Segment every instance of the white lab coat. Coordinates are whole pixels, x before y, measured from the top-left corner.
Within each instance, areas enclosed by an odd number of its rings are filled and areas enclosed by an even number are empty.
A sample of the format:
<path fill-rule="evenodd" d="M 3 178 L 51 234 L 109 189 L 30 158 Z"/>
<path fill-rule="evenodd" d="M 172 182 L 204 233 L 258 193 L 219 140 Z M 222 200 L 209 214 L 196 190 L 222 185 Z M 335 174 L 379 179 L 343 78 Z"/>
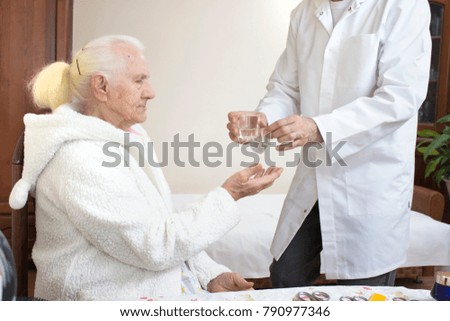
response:
<path fill-rule="evenodd" d="M 313 156 L 318 160 L 324 160 L 325 149 L 330 151 L 345 141 L 338 154 L 348 166 L 343 166 L 333 158 L 331 164 L 312 168 L 300 162 L 293 180 L 282 211 L 271 249 L 276 260 L 281 256 L 315 203 L 319 199 L 323 249 L 321 268 L 328 278 L 349 279 L 372 277 L 395 269 L 404 262 L 408 245 L 409 215 L 413 185 L 415 141 L 417 126 L 417 111 L 426 96 L 431 52 L 431 38 L 429 32 L 430 15 L 428 2 L 424 0 L 355 0 L 334 28 L 329 0 L 304 0 L 292 13 L 286 50 L 279 59 L 268 86 L 268 92 L 257 109 L 265 113 L 270 123 L 293 114 L 302 114 L 315 120 L 323 137 L 331 132 L 333 141 Z"/>

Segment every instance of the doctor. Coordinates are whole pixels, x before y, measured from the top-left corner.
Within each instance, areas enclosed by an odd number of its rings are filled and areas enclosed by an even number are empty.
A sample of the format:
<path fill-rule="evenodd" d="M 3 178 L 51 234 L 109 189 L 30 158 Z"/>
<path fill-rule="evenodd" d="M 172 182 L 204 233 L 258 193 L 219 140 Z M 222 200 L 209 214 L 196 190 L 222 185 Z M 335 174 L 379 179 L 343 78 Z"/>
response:
<path fill-rule="evenodd" d="M 429 31 L 430 16 L 428 2 L 423 0 L 304 0 L 292 13 L 286 49 L 279 59 L 267 87 L 268 91 L 258 108 L 263 126 L 270 125 L 264 130 L 279 142 L 277 150 L 286 150 L 309 145 L 313 142 L 321 143 L 308 149 L 308 157 L 322 166 L 299 164 L 284 204 L 271 249 L 274 259 L 270 268 L 273 287 L 288 287 L 308 285 L 314 282 L 322 270 L 328 279 L 336 279 L 339 285 L 394 285 L 395 271 L 405 260 L 408 243 L 409 213 L 412 197 L 417 119 L 417 112 L 426 95 L 431 51 L 431 43 Z M 240 112 L 231 112 L 229 116 L 230 139 L 237 141 L 236 121 Z"/>

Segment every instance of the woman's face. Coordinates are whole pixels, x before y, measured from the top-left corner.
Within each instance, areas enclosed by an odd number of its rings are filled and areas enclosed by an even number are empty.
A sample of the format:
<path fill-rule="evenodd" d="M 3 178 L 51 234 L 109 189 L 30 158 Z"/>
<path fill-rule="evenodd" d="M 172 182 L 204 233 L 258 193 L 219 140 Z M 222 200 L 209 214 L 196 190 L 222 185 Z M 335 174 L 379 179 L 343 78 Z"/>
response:
<path fill-rule="evenodd" d="M 146 112 L 147 110 L 146 104 L 149 99 L 153 99 L 155 95 L 154 91 L 149 81 L 149 74 L 146 62 L 143 56 L 135 49 L 131 47 L 123 47 L 119 49 L 125 54 L 125 57 L 127 61 L 125 71 L 115 76 L 111 85 L 111 90 L 108 97 L 107 106 L 110 115 L 117 127 L 127 130 L 131 126 L 137 123 L 141 123 L 145 121 L 147 116 Z"/>

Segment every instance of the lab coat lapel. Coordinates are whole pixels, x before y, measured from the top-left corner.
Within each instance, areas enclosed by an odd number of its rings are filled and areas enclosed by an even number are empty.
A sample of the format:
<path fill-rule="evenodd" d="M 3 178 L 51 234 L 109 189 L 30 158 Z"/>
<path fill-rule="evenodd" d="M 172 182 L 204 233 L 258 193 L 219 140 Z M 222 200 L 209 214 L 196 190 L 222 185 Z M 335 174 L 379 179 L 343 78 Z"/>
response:
<path fill-rule="evenodd" d="M 333 29 L 333 19 L 330 4 L 330 0 L 316 0 L 316 8 L 315 15 L 327 32 L 331 36 Z M 362 3 L 363 3 L 367 0 L 354 0 L 351 4 L 349 10 L 346 11 L 341 19 L 342 20 L 351 15 L 358 10 Z"/>
<path fill-rule="evenodd" d="M 341 21 L 345 19 L 349 16 L 355 13 L 360 7 L 362 3 L 366 1 L 367 0 L 354 0 L 351 4 L 348 10 L 346 10 L 340 20 L 342 20 Z"/>
<path fill-rule="evenodd" d="M 316 3 L 317 8 L 316 9 L 315 14 L 316 18 L 320 21 L 322 25 L 328 33 L 330 35 L 331 35 L 333 28 L 333 22 L 329 0 L 317 0 Z"/>

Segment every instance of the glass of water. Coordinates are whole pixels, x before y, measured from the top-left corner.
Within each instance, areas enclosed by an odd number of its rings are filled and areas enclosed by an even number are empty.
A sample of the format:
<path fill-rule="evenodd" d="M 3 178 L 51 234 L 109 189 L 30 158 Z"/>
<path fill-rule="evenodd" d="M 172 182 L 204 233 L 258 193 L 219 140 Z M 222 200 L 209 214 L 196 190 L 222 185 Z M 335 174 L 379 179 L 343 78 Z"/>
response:
<path fill-rule="evenodd" d="M 254 114 L 244 114 L 240 115 L 237 121 L 238 135 L 238 139 L 240 143 L 244 143 L 255 142 L 259 141 L 260 139 L 261 130 L 259 124 L 259 116 Z"/>

